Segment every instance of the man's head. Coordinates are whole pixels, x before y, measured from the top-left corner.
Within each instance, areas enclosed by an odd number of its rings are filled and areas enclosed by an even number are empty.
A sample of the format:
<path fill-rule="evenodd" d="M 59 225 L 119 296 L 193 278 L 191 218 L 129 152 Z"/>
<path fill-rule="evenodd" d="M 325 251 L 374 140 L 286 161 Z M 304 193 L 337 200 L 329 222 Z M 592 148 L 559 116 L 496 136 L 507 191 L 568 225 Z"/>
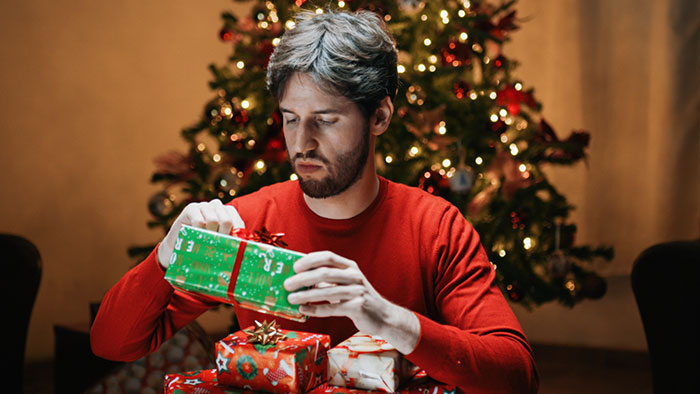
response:
<path fill-rule="evenodd" d="M 373 13 L 365 11 L 352 14 L 344 12 L 328 12 L 320 15 L 310 12 L 299 14 L 296 19 L 296 27 L 284 34 L 271 57 L 267 72 L 267 86 L 278 102 L 284 118 L 285 137 L 290 160 L 299 177 L 302 190 L 311 197 L 320 198 L 330 197 L 343 192 L 360 178 L 366 166 L 370 150 L 370 135 L 378 135 L 387 128 L 393 109 L 392 100 L 395 96 L 398 82 L 396 49 L 382 19 Z"/>

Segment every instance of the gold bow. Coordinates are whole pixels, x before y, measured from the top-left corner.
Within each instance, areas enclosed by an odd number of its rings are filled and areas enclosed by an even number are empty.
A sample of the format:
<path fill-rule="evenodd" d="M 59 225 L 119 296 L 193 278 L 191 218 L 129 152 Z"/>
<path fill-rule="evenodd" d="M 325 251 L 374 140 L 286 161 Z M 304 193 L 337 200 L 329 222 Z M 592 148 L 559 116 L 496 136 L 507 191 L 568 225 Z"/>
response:
<path fill-rule="evenodd" d="M 248 334 L 247 343 L 259 343 L 262 345 L 275 344 L 286 338 L 286 334 L 283 334 L 278 326 L 276 321 L 274 320 L 269 323 L 266 320 L 262 323 L 256 320 L 255 322 L 255 326 L 254 330 L 244 329 L 243 332 Z"/>

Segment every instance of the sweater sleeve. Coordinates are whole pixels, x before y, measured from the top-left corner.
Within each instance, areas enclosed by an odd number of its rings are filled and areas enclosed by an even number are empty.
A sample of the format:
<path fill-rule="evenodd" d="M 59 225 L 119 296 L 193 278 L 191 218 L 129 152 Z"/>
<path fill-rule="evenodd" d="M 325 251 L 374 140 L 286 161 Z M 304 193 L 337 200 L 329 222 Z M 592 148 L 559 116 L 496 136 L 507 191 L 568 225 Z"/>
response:
<path fill-rule="evenodd" d="M 156 258 L 157 247 L 146 259 L 126 273 L 122 279 L 110 289 L 103 299 L 90 332 L 91 346 L 94 354 L 103 358 L 118 361 L 131 361 L 136 360 L 154 351 L 164 342 L 208 309 L 216 306 L 220 303 L 205 297 L 174 289 L 164 278 L 164 272 Z"/>
<path fill-rule="evenodd" d="M 434 278 L 435 302 L 439 322 L 419 314 L 420 330 L 419 342 L 413 352 L 407 355 L 408 359 L 425 370 L 433 378 L 458 387 L 464 392 L 487 393 L 534 393 L 538 390 L 539 380 L 532 352 L 517 320 L 495 282 L 495 273 L 481 244 L 477 233 L 456 208 L 452 207 L 443 216 L 434 246 L 434 259 L 437 263 L 437 273 Z"/>

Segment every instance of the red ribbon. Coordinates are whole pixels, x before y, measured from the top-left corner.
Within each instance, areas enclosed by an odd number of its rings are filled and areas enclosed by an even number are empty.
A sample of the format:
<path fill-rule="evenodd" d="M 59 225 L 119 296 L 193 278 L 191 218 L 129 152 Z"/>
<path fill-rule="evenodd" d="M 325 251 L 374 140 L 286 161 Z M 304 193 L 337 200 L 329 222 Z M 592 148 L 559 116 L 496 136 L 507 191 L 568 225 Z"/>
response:
<path fill-rule="evenodd" d="M 230 235 L 247 240 L 259 242 L 276 246 L 285 248 L 287 246 L 286 242 L 282 241 L 281 239 L 284 235 L 284 233 L 271 233 L 264 227 L 260 230 L 250 230 L 243 228 L 238 228 L 232 229 Z"/>

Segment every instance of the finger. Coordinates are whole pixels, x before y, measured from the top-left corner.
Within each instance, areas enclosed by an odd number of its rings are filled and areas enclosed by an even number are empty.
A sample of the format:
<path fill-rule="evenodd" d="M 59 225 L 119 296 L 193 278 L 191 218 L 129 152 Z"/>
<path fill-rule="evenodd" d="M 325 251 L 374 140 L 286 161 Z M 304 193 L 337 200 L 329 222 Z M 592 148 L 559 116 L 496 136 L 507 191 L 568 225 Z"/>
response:
<path fill-rule="evenodd" d="M 200 212 L 204 218 L 205 224 L 205 229 L 212 231 L 217 231 L 219 227 L 219 220 L 214 203 L 210 202 L 211 203 L 201 203 L 199 207 L 200 207 Z"/>
<path fill-rule="evenodd" d="M 245 228 L 245 224 L 241 217 L 235 208 L 231 205 L 225 205 L 224 207 L 231 218 L 233 224 L 233 228 Z"/>
<path fill-rule="evenodd" d="M 311 287 L 319 285 L 325 282 L 332 284 L 358 284 L 363 282 L 363 276 L 356 268 L 350 268 L 340 269 L 323 266 L 312 270 L 299 273 L 285 280 L 284 284 L 284 288 L 289 291 L 293 291 L 305 287 Z"/>
<path fill-rule="evenodd" d="M 299 273 L 319 267 L 326 266 L 341 268 L 354 267 L 356 266 L 355 262 L 331 252 L 327 251 L 323 251 L 321 252 L 314 252 L 310 253 L 296 261 L 293 267 L 295 272 Z"/>
<path fill-rule="evenodd" d="M 223 204 L 219 200 L 213 200 L 212 205 L 216 212 L 218 219 L 218 232 L 224 234 L 230 234 L 231 230 L 233 226 L 233 219 Z M 218 203 L 213 203 L 215 201 Z"/>
<path fill-rule="evenodd" d="M 343 302 L 331 304 L 304 304 L 299 306 L 299 312 L 305 315 L 313 317 L 323 317 L 342 316 L 349 317 L 362 306 L 362 299 L 358 297 Z"/>
<path fill-rule="evenodd" d="M 288 301 L 292 304 L 301 304 L 325 302 L 330 303 L 338 303 L 362 296 L 367 290 L 363 285 L 345 285 L 343 286 L 336 286 L 324 288 L 314 288 L 293 293 L 288 296 Z"/>
<path fill-rule="evenodd" d="M 195 227 L 201 228 L 205 228 L 206 224 L 206 220 L 202 215 L 198 204 L 191 204 L 186 207 L 184 214 L 183 224 L 188 224 Z"/>

